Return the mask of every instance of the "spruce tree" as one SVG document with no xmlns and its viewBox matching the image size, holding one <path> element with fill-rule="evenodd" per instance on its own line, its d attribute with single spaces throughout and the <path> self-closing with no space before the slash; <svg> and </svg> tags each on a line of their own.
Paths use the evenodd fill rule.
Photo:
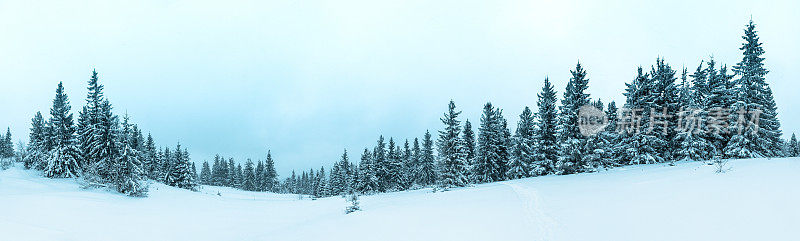
<svg viewBox="0 0 800 241">
<path fill-rule="evenodd" d="M 158 159 L 156 145 L 151 134 L 148 133 L 148 136 L 145 145 L 145 152 L 143 155 L 144 159 L 143 161 L 145 175 L 152 180 L 157 180 L 159 163 L 158 164 Z"/>
<path fill-rule="evenodd" d="M 392 138 L 390 138 L 387 153 L 387 165 L 385 168 L 384 190 L 399 190 L 401 189 L 399 185 L 402 181 L 402 175 L 401 175 L 403 160 L 402 162 L 400 146 L 396 145 Z"/>
<path fill-rule="evenodd" d="M 159 158 L 159 166 L 158 177 L 157 181 L 167 184 L 167 177 L 171 169 L 171 164 L 170 162 L 172 158 L 172 155 L 169 148 L 165 147 L 160 153 Z"/>
<path fill-rule="evenodd" d="M 607 127 L 599 134 L 599 136 L 602 142 L 602 146 L 600 148 L 604 151 L 603 155 L 605 159 L 605 164 L 609 166 L 618 166 L 622 164 L 620 161 L 620 156 L 616 147 L 616 143 L 622 142 L 621 134 L 617 132 L 617 128 L 619 123 L 618 114 L 618 109 L 615 101 L 611 101 L 607 106 L 605 113 L 608 119 Z"/>
<path fill-rule="evenodd" d="M 238 167 L 236 165 L 233 158 L 229 158 L 227 171 L 228 171 L 227 176 L 227 186 L 237 188 L 242 188 L 243 180 L 243 173 L 241 170 L 237 170 Z"/>
<path fill-rule="evenodd" d="M 229 165 L 234 166 L 235 166 L 235 168 L 231 168 L 228 170 L 234 170 L 228 175 L 232 175 L 233 177 L 231 180 L 231 187 L 242 189 L 243 189 L 243 183 L 245 178 L 243 168 L 241 164 L 236 164 L 234 165 L 229 162 Z M 233 160 L 232 157 L 230 160 Z"/>
<path fill-rule="evenodd" d="M 777 111 L 771 89 L 765 80 L 765 75 L 769 72 L 764 67 L 763 59 L 764 50 L 755 29 L 755 25 L 751 19 L 745 29 L 744 42 L 740 48 L 743 52 L 743 59 L 733 67 L 734 71 L 740 78 L 736 80 L 735 101 L 732 107 L 729 130 L 733 135 L 723 151 L 727 157 L 734 158 L 770 157 L 781 155 L 779 151 L 781 131 L 779 122 L 777 118 Z"/>
<path fill-rule="evenodd" d="M 674 70 L 666 62 L 663 58 L 656 59 L 656 65 L 651 68 L 651 81 L 653 81 L 654 87 L 650 93 L 652 101 L 651 112 L 651 119 L 653 121 L 650 125 L 648 130 L 652 135 L 656 136 L 658 141 L 648 144 L 655 148 L 662 156 L 663 161 L 672 161 L 675 152 L 680 144 L 676 139 L 676 131 L 678 124 L 678 112 L 680 108 L 678 97 L 678 90 L 675 84 L 676 79 Z"/>
<path fill-rule="evenodd" d="M 14 153 L 15 153 L 12 140 L 12 136 L 10 130 L 10 128 L 7 128 L 7 131 L 5 135 L 0 135 L 0 158 L 10 158 L 14 157 Z"/>
<path fill-rule="evenodd" d="M 451 100 L 448 106 L 448 112 L 440 119 L 445 126 L 444 130 L 439 131 L 438 147 L 439 151 L 438 176 L 438 186 L 446 190 L 452 187 L 462 187 L 468 185 L 466 156 L 465 154 L 463 141 L 460 137 L 461 128 L 458 116 L 461 112 L 456 110 L 455 103 Z"/>
<path fill-rule="evenodd" d="M 79 147 L 81 155 L 81 165 L 85 168 L 98 168 L 94 165 L 103 160 L 107 161 L 110 158 L 108 153 L 101 151 L 103 142 L 109 141 L 107 134 L 108 128 L 108 124 L 106 119 L 108 113 L 104 113 L 106 105 L 103 95 L 103 85 L 100 84 L 98 74 L 94 69 L 88 83 L 88 91 L 86 99 L 86 104 L 79 114 L 78 127 L 78 133 Z"/>
<path fill-rule="evenodd" d="M 271 150 L 268 150 L 267 158 L 265 164 L 265 180 L 267 191 L 273 192 L 277 192 L 278 179 L 278 175 L 276 171 L 274 161 L 271 155 Z"/>
<path fill-rule="evenodd" d="M 211 183 L 212 177 L 211 170 L 208 161 L 204 161 L 200 172 L 200 184 L 207 185 L 212 185 Z"/>
<path fill-rule="evenodd" d="M 711 153 L 707 154 L 707 159 L 715 156 L 721 157 L 722 151 L 731 137 L 730 133 L 725 128 L 729 117 L 725 112 L 731 108 L 733 102 L 729 87 L 732 86 L 724 68 L 719 71 L 715 70 L 716 61 L 712 58 L 708 61 L 708 65 L 704 71 L 706 82 L 705 90 L 697 90 L 704 91 L 704 97 L 700 103 L 696 103 L 697 108 L 701 109 L 700 115 L 706 119 L 705 123 L 711 123 L 712 125 L 704 125 L 705 133 L 701 133 L 704 139 L 714 147 Z"/>
<path fill-rule="evenodd" d="M 258 192 L 264 191 L 265 187 L 264 182 L 264 176 L 265 178 L 264 171 L 264 166 L 263 162 L 259 160 L 256 165 L 255 167 L 254 174 L 254 191 L 260 191 Z"/>
<path fill-rule="evenodd" d="M 64 91 L 63 84 L 60 82 L 56 91 L 56 95 L 50 112 L 52 118 L 46 123 L 51 132 L 48 137 L 50 143 L 53 145 L 48 154 L 48 163 L 45 169 L 45 176 L 59 178 L 63 177 L 68 178 L 73 177 L 77 177 L 79 172 L 78 159 L 78 154 L 73 117 L 70 111 L 69 99 Z"/>
<path fill-rule="evenodd" d="M 321 167 L 319 172 L 317 174 L 313 179 L 311 188 L 314 189 L 310 192 L 314 197 L 319 198 L 328 196 L 330 191 L 330 187 L 328 186 L 329 180 L 327 179 L 324 167 Z M 312 177 L 313 175 L 313 170 L 312 172 Z"/>
<path fill-rule="evenodd" d="M 249 159 L 248 159 L 245 164 L 243 171 L 242 189 L 248 191 L 254 191 L 255 189 L 255 184 L 256 186 L 255 180 L 254 163 Z"/>
<path fill-rule="evenodd" d="M 418 173 L 420 168 L 420 164 L 422 156 L 422 150 L 418 138 L 414 138 L 414 141 L 412 151 L 412 160 L 409 166 L 407 171 L 410 177 L 410 181 L 412 185 L 416 185 L 420 183 L 418 179 L 419 177 Z"/>
<path fill-rule="evenodd" d="M 115 159 L 119 154 L 120 147 L 118 142 L 119 138 L 119 122 L 118 117 L 112 113 L 112 106 L 106 98 L 99 107 L 98 122 L 95 126 L 92 141 L 88 155 L 91 156 L 86 164 L 89 172 L 97 176 L 101 179 L 108 179 L 110 174 L 110 169 Z"/>
<path fill-rule="evenodd" d="M 570 71 L 572 76 L 567 85 L 561 105 L 561 114 L 559 120 L 559 138 L 560 146 L 559 157 L 554 169 L 554 172 L 558 174 L 569 174 L 581 171 L 583 165 L 581 162 L 584 152 L 583 148 L 586 138 L 580 133 L 578 123 L 578 110 L 583 106 L 589 104 L 589 95 L 586 91 L 589 81 L 586 77 L 586 72 L 579 62 L 574 69 Z"/>
<path fill-rule="evenodd" d="M 381 135 L 378 140 L 373 152 L 373 157 L 372 162 L 374 166 L 374 173 L 378 181 L 377 191 L 382 192 L 387 191 L 387 184 L 389 179 L 388 177 L 389 161 L 387 160 L 387 156 L 386 149 L 383 136 Z"/>
<path fill-rule="evenodd" d="M 556 92 L 548 78 L 545 78 L 542 90 L 538 95 L 537 105 L 539 109 L 538 114 L 538 127 L 535 134 L 537 142 L 536 147 L 537 148 L 534 165 L 531 169 L 533 175 L 543 175 L 553 173 L 558 156 L 558 152 L 560 148 L 557 137 L 558 133 L 558 114 L 556 108 Z"/>
<path fill-rule="evenodd" d="M 508 165 L 509 167 L 506 173 L 507 178 L 511 179 L 515 179 L 527 177 L 531 174 L 531 169 L 534 159 L 536 145 L 535 134 L 536 124 L 531 110 L 526 106 L 521 114 L 513 140 L 512 156 Z"/>
<path fill-rule="evenodd" d="M 654 135 L 652 131 L 646 131 L 651 127 L 650 118 L 654 94 L 655 84 L 650 78 L 648 73 L 644 73 L 643 69 L 640 66 L 637 71 L 637 75 L 631 83 L 626 83 L 626 102 L 623 110 L 618 117 L 621 126 L 620 130 L 622 140 L 616 148 L 618 154 L 622 164 L 645 164 L 662 162 L 664 160 L 657 147 L 663 146 L 662 140 Z"/>
<path fill-rule="evenodd" d="M 117 159 L 113 164 L 111 175 L 111 181 L 119 192 L 131 196 L 137 196 L 139 197 L 146 196 L 148 189 L 142 169 L 142 165 L 140 161 L 138 152 L 132 145 L 135 135 L 131 128 L 127 114 L 123 119 L 122 128 L 120 135 L 120 145 L 121 149 L 120 154 Z"/>
<path fill-rule="evenodd" d="M 705 121 L 707 117 L 707 111 L 703 108 L 703 104 L 691 98 L 687 98 L 680 112 L 678 113 L 680 122 L 678 124 L 676 139 L 676 143 L 678 147 L 675 153 L 674 160 L 687 161 L 700 161 L 712 159 L 715 150 L 713 143 L 708 141 L 711 133 L 706 130 L 706 125 Z"/>
<path fill-rule="evenodd" d="M 436 161 L 434 155 L 433 148 L 433 144 L 432 137 L 429 131 L 426 130 L 426 132 L 423 138 L 422 147 L 418 166 L 416 172 L 416 179 L 419 185 L 424 186 L 428 186 L 436 184 L 438 179 L 436 175 Z"/>
<path fill-rule="evenodd" d="M 191 162 L 189 155 L 188 150 L 185 149 L 181 150 L 180 144 L 177 145 L 175 153 L 173 170 L 171 173 L 173 174 L 171 182 L 173 186 L 194 191 L 196 190 L 197 183 L 194 177 Z"/>
<path fill-rule="evenodd" d="M 798 141 L 794 133 L 793 133 L 790 140 L 788 144 L 788 147 L 786 152 L 786 156 L 789 157 L 797 157 L 799 153 L 798 152 L 798 148 L 799 150 L 800 146 L 798 146 Z"/>
<path fill-rule="evenodd" d="M 401 165 L 401 169 L 399 172 L 399 190 L 407 190 L 412 187 L 413 183 L 413 177 L 414 173 L 412 170 L 415 161 L 414 159 L 414 155 L 410 146 L 408 139 L 406 139 L 403 148 L 401 158 L 402 162 Z"/>
<path fill-rule="evenodd" d="M 378 191 L 378 180 L 375 174 L 375 170 L 373 162 L 373 154 L 369 152 L 369 148 L 365 148 L 360 160 L 359 167 L 359 174 L 357 182 L 358 191 L 362 193 L 370 193 Z"/>
<path fill-rule="evenodd" d="M 330 189 L 332 195 L 338 195 L 342 192 L 344 184 L 343 185 L 344 181 L 342 174 L 342 168 L 340 164 L 342 164 L 340 162 L 336 162 L 331 170 L 330 175 L 330 182 L 328 186 L 326 187 Z"/>
<path fill-rule="evenodd" d="M 504 150 L 505 140 L 503 129 L 503 121 L 500 110 L 493 107 L 491 103 L 487 103 L 484 108 L 479 129 L 477 148 L 477 152 L 472 169 L 472 174 L 473 180 L 477 183 L 483 183 L 503 180 L 505 176 L 506 162 Z"/>
<path fill-rule="evenodd" d="M 41 114 L 41 112 L 37 112 L 35 116 L 31 119 L 31 125 L 29 137 L 28 150 L 28 154 L 24 161 L 24 166 L 27 168 L 34 168 L 38 170 L 43 170 L 46 165 L 45 164 L 46 151 L 45 149 L 46 129 L 44 120 Z"/>
<path fill-rule="evenodd" d="M 210 185 L 220 186 L 224 186 L 225 180 L 225 175 L 226 173 L 224 169 L 223 170 L 223 165 L 226 165 L 226 163 L 222 157 L 217 154 L 214 158 L 214 162 L 212 166 L 212 183 L 214 183 Z"/>
<path fill-rule="evenodd" d="M 476 157 L 477 148 L 476 146 L 475 135 L 472 129 L 471 122 L 467 119 L 464 125 L 464 129 L 462 133 L 462 138 L 464 142 L 464 147 L 466 154 L 466 158 L 467 162 L 470 166 L 474 166 L 474 162 Z"/>
</svg>

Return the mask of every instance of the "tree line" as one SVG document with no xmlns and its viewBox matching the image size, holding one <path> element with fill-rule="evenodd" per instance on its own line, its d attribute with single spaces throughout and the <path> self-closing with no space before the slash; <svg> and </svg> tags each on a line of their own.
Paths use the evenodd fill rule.
<svg viewBox="0 0 800 241">
<path fill-rule="evenodd" d="M 28 144 L 19 148 L 18 159 L 25 167 L 41 171 L 48 178 L 80 178 L 86 185 L 110 188 L 131 196 L 146 196 L 148 189 L 147 179 L 186 189 L 195 189 L 197 176 L 187 150 L 178 144 L 172 152 L 169 148 L 156 148 L 155 142 L 149 133 L 146 139 L 137 125 L 132 122 L 126 113 L 122 118 L 112 112 L 112 106 L 103 93 L 104 86 L 100 84 L 97 71 L 93 71 L 88 83 L 87 103 L 78 113 L 77 122 L 73 118 L 69 99 L 60 81 L 47 119 L 38 111 L 32 119 Z M 10 132 L 5 136 L 10 141 Z M 5 143 L 3 149 L 7 148 Z"/>
<path fill-rule="evenodd" d="M 763 65 L 764 50 L 751 20 L 744 30 L 741 61 L 733 66 L 731 74 L 726 65 L 720 65 L 712 58 L 702 62 L 691 75 L 685 67 L 679 75 L 662 57 L 648 71 L 638 66 L 634 79 L 626 84 L 624 104 L 619 109 L 614 101 L 605 104 L 599 99 L 592 99 L 587 91 L 589 83 L 586 71 L 579 62 L 572 71 L 559 106 L 556 93 L 549 79 L 545 78 L 543 88 L 537 95 L 537 112 L 526 106 L 522 111 L 514 133 L 510 131 L 502 110 L 488 102 L 484 105 L 476 136 L 469 120 L 461 121 L 455 103 L 451 100 L 441 120 L 444 127 L 438 133 L 435 156 L 430 133 L 425 133 L 422 144 L 415 138 L 412 146 L 407 139 L 402 146 L 390 137 L 387 145 L 382 135 L 374 147 L 365 149 L 358 164 L 350 163 L 346 150 L 327 177 L 324 168 L 294 173 L 284 180 L 280 191 L 318 196 L 338 195 L 350 192 L 369 193 L 405 190 L 424 187 L 433 187 L 441 189 L 551 174 L 561 175 L 587 172 L 627 165 L 723 159 L 795 156 L 800 155 L 800 145 L 794 136 L 788 142 L 782 139 L 775 101 L 765 77 L 768 72 Z M 599 132 L 587 135 L 580 130 L 581 119 L 580 110 L 589 105 L 607 116 L 606 125 Z"/>
<path fill-rule="evenodd" d="M 249 159 L 245 162 L 244 167 L 240 164 L 237 164 L 232 157 L 226 162 L 225 158 L 215 155 L 213 164 L 211 166 L 207 160 L 203 162 L 199 178 L 200 184 L 206 185 L 223 186 L 237 188 L 248 191 L 259 191 L 280 192 L 278 178 L 270 150 L 268 151 L 266 161 L 259 161 L 256 163 Z"/>
<path fill-rule="evenodd" d="M 702 61 L 692 74 L 684 67 L 679 74 L 661 57 L 648 70 L 638 67 L 632 80 L 625 84 L 625 101 L 619 108 L 614 101 L 606 104 L 599 99 L 592 99 L 588 92 L 589 80 L 587 72 L 579 62 L 573 69 L 559 104 L 558 95 L 548 77 L 537 96 L 536 111 L 526 106 L 521 112 L 514 133 L 510 131 L 502 109 L 488 102 L 484 105 L 476 135 L 470 120 L 461 121 L 455 102 L 451 100 L 440 120 L 443 126 L 435 140 L 428 130 L 419 138 L 400 142 L 380 136 L 373 147 L 365 148 L 358 161 L 351 161 L 347 149 L 329 171 L 323 167 L 295 172 L 280 182 L 269 151 L 265 161 L 239 163 L 216 155 L 213 164 L 204 161 L 199 176 L 187 150 L 178 145 L 174 149 L 156 148 L 152 136 L 143 137 L 142 132 L 126 115 L 122 118 L 114 114 L 95 71 L 89 80 L 87 103 L 79 113 L 77 123 L 73 123 L 68 99 L 59 83 L 48 120 L 38 112 L 32 120 L 30 142 L 18 152 L 18 158 L 29 168 L 40 170 L 48 177 L 81 177 L 90 184 L 113 187 L 127 195 L 142 196 L 147 192 L 146 178 L 193 191 L 198 184 L 234 187 L 245 190 L 303 194 L 321 197 L 351 193 L 376 193 L 430 187 L 440 189 L 544 175 L 560 175 L 589 172 L 626 165 L 721 159 L 794 156 L 800 155 L 800 145 L 793 134 L 789 142 L 782 139 L 775 101 L 765 77 L 768 72 L 764 66 L 763 49 L 754 24 L 751 20 L 744 30 L 741 61 L 730 69 L 712 59 Z M 606 119 L 599 131 L 589 134 L 583 133 L 581 111 L 588 106 L 603 114 Z M 4 136 L 0 135 L 0 156 L 14 154 L 10 130 Z"/>
</svg>

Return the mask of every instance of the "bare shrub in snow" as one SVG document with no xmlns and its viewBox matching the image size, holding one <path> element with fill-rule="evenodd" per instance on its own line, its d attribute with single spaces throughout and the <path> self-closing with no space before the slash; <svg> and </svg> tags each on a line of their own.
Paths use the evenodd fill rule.
<svg viewBox="0 0 800 241">
<path fill-rule="evenodd" d="M 732 168 L 728 167 L 727 168 L 728 159 L 716 158 L 712 161 L 712 163 L 716 168 L 715 172 L 718 173 L 724 173 L 730 170 Z"/>
</svg>

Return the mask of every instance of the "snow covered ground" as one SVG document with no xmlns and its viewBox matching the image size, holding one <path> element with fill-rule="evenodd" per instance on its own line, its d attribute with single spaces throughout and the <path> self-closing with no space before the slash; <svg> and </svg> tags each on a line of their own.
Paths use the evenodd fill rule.
<svg viewBox="0 0 800 241">
<path fill-rule="evenodd" d="M 255 193 L 217 187 L 204 187 L 199 193 L 153 184 L 148 198 L 131 198 L 105 191 L 81 189 L 72 179 L 51 180 L 17 167 L 0 172 L 0 240 L 794 240 L 800 235 L 800 159 L 757 159 L 731 161 L 729 173 L 715 174 L 714 167 L 699 163 L 680 163 L 676 166 L 650 165 L 631 166 L 604 172 L 566 176 L 548 176 L 488 184 L 436 193 L 429 189 L 361 197 L 362 211 L 347 215 L 343 212 L 348 203 L 341 197 L 299 200 L 297 195 Z"/>
</svg>

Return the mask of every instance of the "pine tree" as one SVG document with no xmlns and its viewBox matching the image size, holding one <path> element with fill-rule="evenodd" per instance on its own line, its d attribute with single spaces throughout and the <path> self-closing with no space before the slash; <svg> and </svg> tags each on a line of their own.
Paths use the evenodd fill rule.
<svg viewBox="0 0 800 241">
<path fill-rule="evenodd" d="M 144 180 L 144 175 L 138 152 L 132 145 L 135 134 L 131 130 L 128 116 L 126 115 L 123 120 L 122 127 L 122 131 L 119 137 L 121 150 L 117 160 L 113 163 L 111 175 L 111 181 L 119 192 L 130 196 L 145 197 L 148 191 L 148 187 Z"/>
<path fill-rule="evenodd" d="M 399 186 L 402 181 L 402 176 L 401 174 L 403 162 L 401 156 L 401 152 L 399 146 L 394 143 L 393 138 L 390 138 L 387 153 L 387 166 L 385 166 L 385 172 L 386 176 L 384 182 L 384 190 L 398 190 L 402 189 Z"/>
<path fill-rule="evenodd" d="M 210 167 L 208 161 L 204 161 L 200 172 L 200 184 L 207 185 L 212 185 L 212 176 Z"/>
<path fill-rule="evenodd" d="M 245 178 L 243 169 L 241 164 L 236 164 L 234 165 L 229 162 L 229 165 L 234 166 L 235 166 L 235 168 L 231 168 L 228 170 L 232 170 L 232 173 L 228 174 L 234 176 L 231 180 L 231 187 L 242 189 L 243 189 L 243 183 Z"/>
<path fill-rule="evenodd" d="M 165 154 L 167 157 L 168 169 L 164 183 L 168 185 L 195 191 L 197 184 L 193 172 L 192 164 L 190 160 L 188 150 L 182 148 L 179 142 L 178 143 L 173 155 L 169 155 L 169 151 L 165 149 Z"/>
<path fill-rule="evenodd" d="M 585 92 L 588 87 L 588 81 L 585 71 L 579 62 L 575 69 L 570 71 L 572 75 L 567 85 L 561 107 L 561 114 L 559 120 L 559 138 L 560 146 L 559 157 L 555 166 L 554 172 L 560 174 L 569 174 L 581 171 L 583 165 L 581 161 L 584 154 L 583 146 L 586 138 L 580 133 L 578 125 L 578 110 L 583 106 L 589 104 L 589 94 Z"/>
<path fill-rule="evenodd" d="M 330 187 L 328 186 L 329 180 L 327 179 L 324 167 L 321 167 L 320 170 L 312 182 L 313 183 L 311 187 L 314 190 L 310 193 L 315 197 L 318 198 L 325 197 L 329 195 L 328 192 L 330 191 Z M 312 177 L 313 175 L 313 170 L 312 172 Z"/>
<path fill-rule="evenodd" d="M 254 190 L 259 192 L 264 191 L 265 187 L 264 182 L 265 175 L 264 170 L 264 166 L 263 162 L 259 160 L 256 165 L 255 167 L 254 174 Z"/>
<path fill-rule="evenodd" d="M 622 142 L 615 148 L 620 160 L 624 164 L 645 164 L 662 162 L 664 160 L 660 153 L 656 147 L 663 146 L 660 139 L 651 132 L 646 130 L 650 127 L 650 111 L 652 108 L 654 83 L 650 78 L 648 73 L 644 73 L 640 66 L 637 71 L 637 76 L 630 84 L 626 83 L 626 102 L 623 110 L 618 119 L 622 128 L 619 128 L 621 133 Z"/>
<path fill-rule="evenodd" d="M 24 160 L 24 166 L 27 168 L 34 168 L 38 170 L 43 170 L 45 166 L 45 162 L 44 162 L 46 154 L 45 145 L 46 133 L 46 129 L 44 120 L 41 114 L 41 112 L 37 112 L 35 116 L 31 119 L 31 125 L 29 137 L 28 150 L 28 154 Z"/>
<path fill-rule="evenodd" d="M 764 67 L 762 56 L 764 52 L 755 29 L 755 25 L 752 20 L 746 27 L 744 36 L 742 37 L 745 41 L 740 49 L 743 53 L 742 61 L 734 66 L 734 72 L 741 77 L 736 81 L 736 95 L 731 114 L 729 129 L 733 135 L 723 151 L 727 157 L 736 158 L 767 157 L 780 156 L 779 150 L 781 133 L 780 124 L 777 118 L 777 112 L 771 90 L 764 77 L 769 72 Z M 753 116 L 754 121 L 750 121 Z"/>
<path fill-rule="evenodd" d="M 167 149 L 165 152 L 164 160 L 165 164 L 165 171 L 164 184 L 172 186 L 177 186 L 177 184 L 180 180 L 183 175 L 182 173 L 182 169 L 180 166 L 180 161 L 182 158 L 182 152 L 181 147 L 179 142 L 175 151 L 171 152 Z"/>
<path fill-rule="evenodd" d="M 401 164 L 399 174 L 399 190 L 407 190 L 411 188 L 414 182 L 414 172 L 412 168 L 414 166 L 415 158 L 409 143 L 408 139 L 406 139 L 403 148 L 401 158 Z"/>
<path fill-rule="evenodd" d="M 515 179 L 527 177 L 531 174 L 531 170 L 535 156 L 536 141 L 535 138 L 536 124 L 531 110 L 526 106 L 521 114 L 513 140 L 512 156 L 508 164 L 509 168 L 505 175 L 510 179 Z"/>
<path fill-rule="evenodd" d="M 674 153 L 680 144 L 675 140 L 678 118 L 678 113 L 680 106 L 678 99 L 678 90 L 675 85 L 676 78 L 674 70 L 667 64 L 663 58 L 656 59 L 656 65 L 651 68 L 651 79 L 654 83 L 654 88 L 651 93 L 653 102 L 651 108 L 651 117 L 654 122 L 650 123 L 650 132 L 658 138 L 658 142 L 651 143 L 658 152 L 662 153 L 663 161 L 672 161 Z"/>
<path fill-rule="evenodd" d="M 70 109 L 69 101 L 67 96 L 64 92 L 63 84 L 60 82 L 56 91 L 56 96 L 53 102 L 53 106 L 50 111 L 51 117 L 47 124 L 51 132 L 48 137 L 49 141 L 53 145 L 48 154 L 48 163 L 44 173 L 48 177 L 62 177 L 69 178 L 78 176 L 79 169 L 78 162 L 78 152 L 76 144 L 75 131 L 75 127 L 73 123 L 73 115 L 69 113 Z"/>
<path fill-rule="evenodd" d="M 152 180 L 157 180 L 158 174 L 158 167 L 159 167 L 157 151 L 155 143 L 151 134 L 148 133 L 148 136 L 145 145 L 145 150 L 143 155 L 144 159 L 143 162 L 145 175 Z"/>
<path fill-rule="evenodd" d="M 3 134 L 1 132 L 0 135 L 0 159 L 5 158 L 6 149 L 7 149 L 5 142 L 5 138 Z"/>
<path fill-rule="evenodd" d="M 713 142 L 709 141 L 716 133 L 707 129 L 706 121 L 709 117 L 708 114 L 709 99 L 713 99 L 716 92 L 711 90 L 718 89 L 719 82 L 725 78 L 717 78 L 715 69 L 714 68 L 715 62 L 712 58 L 709 62 L 709 68 L 702 70 L 702 62 L 695 72 L 692 76 L 691 85 L 687 77 L 687 72 L 685 68 L 681 78 L 680 96 L 679 100 L 680 106 L 680 110 L 678 113 L 678 120 L 674 142 L 676 147 L 672 161 L 682 160 L 685 161 L 698 161 L 711 159 L 716 151 Z"/>
<path fill-rule="evenodd" d="M 794 133 L 793 133 L 789 142 L 788 149 L 786 155 L 789 157 L 797 157 L 799 153 L 798 154 L 798 150 L 800 150 L 800 146 L 798 146 L 798 141 Z"/>
<path fill-rule="evenodd" d="M 423 138 L 422 147 L 420 153 L 419 162 L 415 171 L 416 180 L 419 185 L 424 186 L 428 186 L 436 184 L 438 180 L 436 174 L 436 162 L 433 151 L 433 143 L 431 134 L 427 130 Z"/>
<path fill-rule="evenodd" d="M 103 160 L 107 161 L 110 158 L 108 153 L 98 150 L 104 147 L 100 146 L 105 141 L 109 141 L 107 134 L 108 123 L 106 123 L 107 113 L 104 113 L 106 105 L 103 95 L 103 85 L 100 84 L 98 74 L 94 69 L 88 83 L 88 91 L 86 100 L 87 104 L 83 108 L 79 114 L 78 127 L 78 134 L 79 146 L 81 157 L 81 165 L 85 168 L 97 168 L 96 164 Z M 94 172 L 95 170 L 88 170 Z"/>
<path fill-rule="evenodd" d="M 466 154 L 466 158 L 467 162 L 470 166 L 474 166 L 474 162 L 476 157 L 476 146 L 475 135 L 472 129 L 471 123 L 467 118 L 464 125 L 464 129 L 462 133 L 462 138 L 464 142 L 464 147 Z"/>
<path fill-rule="evenodd" d="M 196 167 L 195 162 L 191 162 L 191 174 L 192 178 L 195 182 L 197 185 L 199 181 L 199 178 Z"/>
<path fill-rule="evenodd" d="M 461 112 L 456 110 L 455 103 L 451 100 L 448 106 L 448 110 L 440 120 L 445 126 L 444 130 L 439 131 L 438 147 L 439 151 L 438 176 L 438 187 L 445 189 L 453 187 L 462 187 L 468 185 L 466 156 L 465 154 L 463 141 L 460 137 L 460 122 L 457 118 Z"/>
<path fill-rule="evenodd" d="M 507 159 L 504 158 L 507 156 L 504 152 L 505 138 L 503 130 L 504 125 L 500 110 L 493 107 L 491 103 L 487 103 L 484 108 L 479 129 L 477 148 L 477 152 L 472 169 L 473 180 L 478 183 L 483 183 L 504 180 Z"/>
<path fill-rule="evenodd" d="M 332 192 L 329 194 L 336 195 L 341 195 L 350 192 L 350 179 L 349 175 L 351 175 L 349 168 L 350 168 L 350 164 L 346 149 L 345 149 L 338 164 L 339 168 L 339 172 L 336 174 L 339 179 L 339 183 L 338 192 Z M 331 179 L 333 173 L 331 171 Z M 327 188 L 331 189 L 334 187 L 329 187 Z"/>
<path fill-rule="evenodd" d="M 373 162 L 373 154 L 369 152 L 369 148 L 365 148 L 360 160 L 359 167 L 359 174 L 357 182 L 358 184 L 358 191 L 362 193 L 370 193 L 374 192 L 378 190 L 378 179 L 375 175 L 375 168 Z"/>
<path fill-rule="evenodd" d="M 278 176 L 274 165 L 274 161 L 271 155 L 271 150 L 268 150 L 267 159 L 266 158 L 265 169 L 265 180 L 267 191 L 276 192 L 277 192 Z"/>
<path fill-rule="evenodd" d="M 558 152 L 560 148 L 557 137 L 558 127 L 558 114 L 556 108 L 556 92 L 548 78 L 545 78 L 542 90 L 538 95 L 537 105 L 539 109 L 538 116 L 539 120 L 535 135 L 537 142 L 536 147 L 537 149 L 535 159 L 535 163 L 531 170 L 533 175 L 542 175 L 554 172 L 555 164 L 558 157 Z"/>
<path fill-rule="evenodd" d="M 7 128 L 7 131 L 5 135 L 0 135 L 0 158 L 10 158 L 14 157 L 15 152 L 14 150 L 10 128 Z"/>
<path fill-rule="evenodd" d="M 93 136 L 88 155 L 92 156 L 86 164 L 89 167 L 85 168 L 93 175 L 97 175 L 101 179 L 108 180 L 110 173 L 112 164 L 119 153 L 120 148 L 118 143 L 119 123 L 118 117 L 112 114 L 112 106 L 106 98 L 99 107 L 98 121 L 93 132 Z"/>
<path fill-rule="evenodd" d="M 331 170 L 330 175 L 330 183 L 328 187 L 331 191 L 331 195 L 338 195 L 342 193 L 344 188 L 344 176 L 342 175 L 343 169 L 341 160 L 340 162 L 336 162 Z M 347 160 L 347 155 L 346 150 L 342 156 L 342 160 Z"/>
<path fill-rule="evenodd" d="M 242 189 L 247 191 L 251 191 L 255 190 L 255 179 L 254 166 L 253 162 L 249 159 L 248 159 L 244 167 L 243 172 Z"/>
<path fill-rule="evenodd" d="M 422 150 L 418 138 L 414 138 L 411 162 L 407 170 L 410 180 L 412 186 L 417 185 L 421 182 L 417 178 L 419 178 L 418 172 L 419 172 L 422 155 Z"/>
<path fill-rule="evenodd" d="M 243 181 L 243 172 L 237 169 L 236 165 L 233 158 L 229 158 L 227 171 L 228 171 L 227 176 L 227 186 L 237 188 L 242 188 Z"/>
<path fill-rule="evenodd" d="M 381 135 L 378 140 L 373 152 L 373 157 L 372 162 L 374 166 L 374 173 L 378 181 L 378 187 L 377 191 L 382 192 L 387 191 L 389 176 L 388 170 L 390 165 L 387 159 L 387 155 L 383 136 Z"/>
<path fill-rule="evenodd" d="M 618 109 L 615 102 L 611 101 L 607 106 L 605 114 L 608 118 L 608 124 L 604 130 L 600 133 L 600 137 L 603 143 L 601 147 L 604 151 L 604 155 L 606 159 L 606 164 L 610 166 L 617 166 L 622 165 L 620 159 L 620 155 L 616 147 L 616 143 L 620 143 L 622 140 L 620 133 L 617 132 L 617 128 L 619 123 L 618 114 Z"/>
<path fill-rule="evenodd" d="M 704 92 L 704 96 L 699 103 L 694 104 L 702 111 L 697 113 L 706 119 L 705 123 L 717 123 L 714 125 L 704 125 L 705 133 L 701 133 L 701 137 L 713 146 L 712 152 L 706 155 L 705 160 L 715 156 L 721 156 L 722 151 L 731 137 L 730 133 L 720 124 L 727 124 L 729 116 L 723 112 L 730 108 L 733 103 L 729 88 L 732 86 L 724 68 L 719 71 L 715 69 L 716 61 L 712 58 L 708 61 L 708 65 L 704 71 L 706 83 L 705 90 L 696 90 Z"/>
<path fill-rule="evenodd" d="M 225 184 L 225 180 L 228 179 L 224 176 L 228 173 L 224 170 L 223 165 L 227 166 L 227 164 L 222 157 L 217 154 L 214 158 L 214 162 L 212 166 L 212 183 L 214 183 L 210 185 L 220 186 L 224 186 Z"/>
</svg>

